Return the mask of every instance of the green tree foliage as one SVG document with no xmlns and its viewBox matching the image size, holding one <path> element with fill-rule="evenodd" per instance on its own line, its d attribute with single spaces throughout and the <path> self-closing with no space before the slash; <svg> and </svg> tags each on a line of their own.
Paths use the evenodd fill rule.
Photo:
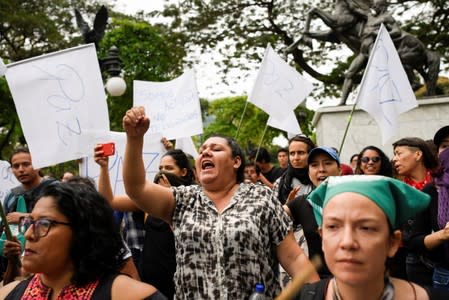
<svg viewBox="0 0 449 300">
<path fill-rule="evenodd" d="M 0 0 L 0 56 L 5 63 L 17 61 L 70 47 L 80 43 L 80 38 L 72 38 L 77 30 L 74 25 L 72 12 L 75 7 L 88 12 L 94 12 L 99 6 L 93 1 L 71 0 L 57 0 L 53 1 L 39 0 L 28 1 L 24 0 Z M 12 97 L 4 77 L 0 77 L 0 159 L 7 159 L 12 148 L 19 143 L 24 145 L 25 141 Z"/>
<path fill-rule="evenodd" d="M 420 0 L 397 0 L 394 6 L 400 16 L 412 11 L 416 11 L 412 16 L 407 18 L 404 15 L 403 29 L 415 35 L 426 45 L 431 49 L 439 52 L 442 56 L 445 63 L 448 63 L 449 53 L 449 2 L 446 0 L 434 0 L 430 1 Z"/>
<path fill-rule="evenodd" d="M 74 34 L 77 30 L 73 22 L 73 9 L 77 8 L 84 11 L 92 12 L 99 7 L 94 1 L 70 0 L 57 0 L 53 1 L 39 0 L 28 1 L 26 0 L 0 0 L 0 53 L 1 57 L 11 62 L 55 51 L 69 47 L 79 43 L 80 39 L 76 40 L 73 39 Z"/>
<path fill-rule="evenodd" d="M 303 33 L 307 13 L 313 6 L 332 14 L 335 0 L 304 0 L 300 1 L 280 0 L 269 0 L 265 1 L 243 0 L 239 1 L 223 0 L 198 1 L 193 0 L 181 0 L 174 4 L 166 5 L 163 15 L 173 20 L 172 27 L 178 31 L 188 34 L 189 44 L 199 46 L 203 52 L 216 49 L 225 56 L 224 60 L 216 63 L 224 68 L 229 69 L 236 67 L 244 70 L 261 60 L 267 43 L 271 43 L 277 52 L 281 53 Z M 403 28 L 415 35 L 430 48 L 441 53 L 443 61 L 447 63 L 449 55 L 448 39 L 449 17 L 449 1 L 443 0 L 430 1 L 420 0 L 396 0 L 390 1 L 390 10 L 395 12 L 403 22 Z M 304 71 L 325 84 L 325 88 L 319 96 L 334 96 L 339 93 L 338 89 L 343 82 L 343 75 L 352 58 L 348 55 L 342 56 L 335 51 L 346 47 L 340 44 L 322 43 L 312 50 L 307 47 L 297 48 L 289 57 L 300 72 Z M 312 29 L 321 31 L 328 29 L 324 24 L 315 21 L 312 25 Z M 228 75 L 225 71 L 222 79 L 226 82 Z M 335 68 L 330 71 L 318 71 L 328 70 L 330 66 Z"/>
<path fill-rule="evenodd" d="M 109 48 L 114 45 L 119 48 L 119 55 L 122 61 L 122 68 L 124 72 L 124 78 L 127 84 L 127 89 L 124 95 L 120 97 L 108 97 L 108 103 L 111 126 L 111 130 L 122 131 L 122 118 L 126 111 L 132 106 L 133 92 L 133 80 L 156 81 L 166 81 L 175 78 L 182 74 L 183 70 L 183 59 L 185 55 L 184 48 L 180 45 L 174 43 L 175 39 L 166 35 L 166 33 L 144 21 L 134 20 L 122 16 L 121 18 L 114 18 L 109 30 L 100 44 L 101 52 L 100 56 L 105 57 Z"/>
<path fill-rule="evenodd" d="M 0 0 L 0 57 L 4 59 L 5 63 L 22 60 L 31 57 L 72 47 L 83 43 L 82 39 L 74 18 L 74 8 L 78 9 L 91 27 L 93 19 L 100 6 L 96 1 L 66 0 L 45 1 L 41 0 L 32 1 L 18 0 Z M 161 81 L 171 79 L 180 75 L 182 71 L 182 64 L 185 53 L 182 45 L 183 38 L 181 34 L 172 34 L 162 26 L 153 27 L 147 22 L 123 15 L 108 9 L 111 17 L 105 35 L 100 45 L 99 57 L 105 57 L 109 48 L 113 45 L 118 46 L 123 64 L 124 76 L 127 82 L 127 92 L 121 97 L 108 99 L 109 112 L 112 130 L 122 131 L 121 120 L 126 110 L 132 106 L 132 83 L 134 79 L 143 80 Z M 4 78 L 0 78 L 0 159 L 7 160 L 12 149 L 17 144 L 22 144 L 26 143 L 9 89 Z M 65 170 L 77 172 L 77 163 L 73 161 L 53 167 L 46 168 L 45 172 L 59 178 Z"/>
<path fill-rule="evenodd" d="M 263 137 L 264 130 L 268 120 L 268 115 L 264 112 L 249 102 L 248 103 L 245 111 L 246 100 L 246 96 L 240 96 L 238 97 L 231 97 L 219 99 L 210 102 L 206 115 L 207 125 L 204 129 L 203 140 L 212 134 L 221 134 L 236 137 L 241 118 L 242 120 L 239 133 L 237 139 L 240 145 L 248 151 L 252 149 L 257 148 L 263 135 L 262 146 L 272 150 L 277 147 L 272 145 L 271 140 L 280 134 L 286 134 L 281 131 L 272 127 L 268 127 Z M 294 111 L 301 126 L 303 133 L 311 135 L 310 121 L 314 113 L 301 105 Z M 243 119 L 242 114 L 245 109 Z"/>
</svg>

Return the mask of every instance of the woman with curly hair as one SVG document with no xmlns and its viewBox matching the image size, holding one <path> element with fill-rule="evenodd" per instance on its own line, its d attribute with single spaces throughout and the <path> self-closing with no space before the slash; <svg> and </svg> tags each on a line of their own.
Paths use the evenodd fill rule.
<svg viewBox="0 0 449 300">
<path fill-rule="evenodd" d="M 100 194 L 86 184 L 63 183 L 49 186 L 43 190 L 31 213 L 20 221 L 20 229 L 24 234 L 26 241 L 22 264 L 24 270 L 35 275 L 25 280 L 13 282 L 0 289 L 0 299 L 139 299 L 167 299 L 152 286 L 135 280 L 125 275 L 121 275 L 117 273 L 123 263 L 123 245 L 118 228 L 114 221 L 112 210 Z"/>
<path fill-rule="evenodd" d="M 143 240 L 140 258 L 136 264 L 139 272 L 140 280 L 155 286 L 159 290 L 169 299 L 173 299 L 175 292 L 173 277 L 176 270 L 175 249 L 175 245 L 174 236 L 170 225 L 161 219 L 148 214 L 144 221 L 143 227 L 145 234 Z M 166 187 L 183 185 L 188 186 L 195 183 L 195 176 L 188 157 L 181 149 L 172 149 L 163 154 L 159 166 L 159 172 L 155 175 L 154 182 Z M 113 195 L 109 174 L 108 161 L 108 157 L 103 155 L 103 151 L 99 144 L 95 148 L 94 159 L 100 165 L 99 188 L 99 192 L 106 198 L 113 209 L 118 211 L 144 213 L 126 194 L 120 195 Z"/>
<path fill-rule="evenodd" d="M 358 158 L 355 171 L 355 174 L 374 175 L 380 175 L 390 177 L 392 177 L 393 173 L 392 166 L 390 160 L 382 150 L 377 147 L 371 145 L 366 147 L 358 154 Z"/>
</svg>

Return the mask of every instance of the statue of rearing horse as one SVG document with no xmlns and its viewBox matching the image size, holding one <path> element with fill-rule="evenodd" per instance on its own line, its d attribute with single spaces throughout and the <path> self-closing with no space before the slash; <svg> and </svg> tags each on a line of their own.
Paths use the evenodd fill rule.
<svg viewBox="0 0 449 300">
<path fill-rule="evenodd" d="M 371 30 L 371 39 L 374 33 L 374 41 L 381 23 L 375 26 L 369 24 L 372 28 L 366 28 L 368 19 L 372 20 L 374 15 L 383 14 L 388 14 L 386 11 L 387 4 L 385 0 L 362 0 L 336 0 L 334 9 L 332 14 L 316 8 L 312 8 L 308 13 L 303 34 L 302 36 L 286 49 L 286 53 L 290 52 L 302 43 L 310 47 L 312 46 L 311 39 L 334 43 L 345 43 L 356 55 L 345 75 L 340 105 L 344 105 L 349 94 L 353 86 L 354 79 L 365 66 L 370 50 L 370 46 L 368 50 L 362 44 L 367 35 L 367 30 Z M 434 95 L 436 88 L 436 81 L 439 73 L 440 57 L 438 53 L 429 50 L 415 37 L 399 29 L 399 37 L 393 38 L 397 50 L 412 87 L 416 88 L 419 84 L 416 80 L 414 73 L 414 69 L 422 76 L 427 85 L 427 95 Z M 310 32 L 311 21 L 315 16 L 321 19 L 330 29 L 326 31 Z M 389 14 L 387 19 L 391 24 L 396 22 Z"/>
<path fill-rule="evenodd" d="M 339 43 L 341 42 L 347 45 L 353 52 L 357 53 L 360 48 L 360 40 L 359 38 L 366 20 L 366 16 L 369 11 L 369 4 L 368 0 L 337 0 L 332 14 L 317 8 L 313 8 L 308 12 L 303 35 L 306 42 L 308 45 L 310 39 L 334 43 Z M 321 19 L 331 30 L 323 31 L 311 32 L 310 29 L 311 22 L 315 16 Z"/>
</svg>

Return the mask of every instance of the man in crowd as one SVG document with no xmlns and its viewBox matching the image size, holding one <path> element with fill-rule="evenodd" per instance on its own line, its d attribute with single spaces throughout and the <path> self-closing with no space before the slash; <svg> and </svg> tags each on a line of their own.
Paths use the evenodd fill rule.
<svg viewBox="0 0 449 300">
<path fill-rule="evenodd" d="M 278 158 L 279 167 L 285 170 L 287 169 L 288 165 L 288 159 L 289 155 L 288 150 L 287 148 L 279 148 L 277 152 L 277 160 Z"/>
<path fill-rule="evenodd" d="M 32 164 L 32 159 L 28 148 L 24 147 L 20 147 L 15 149 L 11 155 L 9 160 L 13 174 L 21 184 L 11 190 L 5 198 L 3 205 L 7 219 L 10 224 L 18 224 L 21 217 L 25 216 L 29 212 L 31 211 L 34 206 L 36 198 L 42 189 L 44 187 L 52 183 L 56 182 L 56 180 L 52 178 L 43 178 L 40 172 L 40 169 L 35 169 Z M 26 207 L 26 213 L 16 212 L 19 196 L 23 196 Z"/>
<path fill-rule="evenodd" d="M 252 183 L 256 184 L 261 182 L 259 180 L 260 172 L 261 172 L 259 167 L 257 165 L 250 163 L 249 163 L 245 165 L 244 174 L 244 182 L 247 183 Z"/>
<path fill-rule="evenodd" d="M 256 163 L 259 167 L 261 171 L 260 177 L 260 181 L 266 185 L 271 188 L 273 187 L 273 183 L 283 174 L 284 170 L 278 167 L 273 166 L 271 162 L 271 158 L 270 154 L 266 148 L 260 148 L 258 152 L 254 151 L 250 157 L 251 159 L 255 159 Z"/>
<path fill-rule="evenodd" d="M 7 194 L 3 203 L 4 211 L 11 230 L 14 236 L 18 233 L 17 227 L 21 217 L 26 216 L 33 209 L 36 199 L 40 192 L 45 186 L 58 182 L 52 178 L 43 178 L 40 172 L 40 169 L 35 169 L 32 164 L 32 160 L 30 152 L 27 147 L 18 147 L 12 153 L 9 160 L 13 174 L 20 183 L 20 185 L 11 189 L 11 191 Z M 2 257 L 0 260 L 1 264 L 0 269 L 1 275 L 6 270 L 7 261 Z"/>
</svg>

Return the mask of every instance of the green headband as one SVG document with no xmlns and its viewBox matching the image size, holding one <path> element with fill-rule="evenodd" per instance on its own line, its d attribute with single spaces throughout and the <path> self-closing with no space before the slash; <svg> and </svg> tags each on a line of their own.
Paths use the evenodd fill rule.
<svg viewBox="0 0 449 300">
<path fill-rule="evenodd" d="M 374 175 L 355 175 L 353 176 L 336 176 L 330 177 L 311 193 L 307 199 L 312 205 L 315 217 L 319 226 L 322 226 L 322 211 L 331 198 L 339 194 L 346 192 L 353 192 L 367 197 L 379 206 L 385 214 L 389 222 L 393 229 L 397 229 L 406 221 L 427 207 L 430 201 L 430 196 L 398 180 L 387 177 Z"/>
</svg>

